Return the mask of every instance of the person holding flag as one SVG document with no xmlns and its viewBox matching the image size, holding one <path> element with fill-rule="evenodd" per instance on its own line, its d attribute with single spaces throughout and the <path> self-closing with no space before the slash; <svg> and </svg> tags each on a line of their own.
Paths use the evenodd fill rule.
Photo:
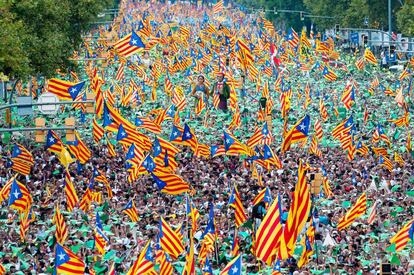
<svg viewBox="0 0 414 275">
<path fill-rule="evenodd" d="M 194 87 L 190 95 L 196 99 L 195 105 L 196 111 L 199 105 L 208 106 L 209 94 L 209 89 L 207 85 L 205 83 L 205 79 L 203 75 L 199 75 L 197 78 L 197 83 Z"/>
<path fill-rule="evenodd" d="M 212 97 L 213 95 L 213 104 L 216 109 L 219 109 L 226 113 L 227 113 L 228 110 L 227 101 L 230 97 L 230 88 L 228 84 L 225 81 L 223 72 L 219 72 L 217 75 L 217 80 L 212 87 L 211 92 Z"/>
</svg>

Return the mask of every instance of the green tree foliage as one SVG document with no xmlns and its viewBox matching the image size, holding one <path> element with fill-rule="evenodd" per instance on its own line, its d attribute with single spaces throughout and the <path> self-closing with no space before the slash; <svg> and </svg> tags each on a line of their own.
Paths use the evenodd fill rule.
<svg viewBox="0 0 414 275">
<path fill-rule="evenodd" d="M 336 19 L 315 18 L 314 22 L 315 22 L 319 29 L 332 28 L 336 23 L 342 26 L 351 27 L 364 27 L 364 19 L 369 17 L 369 10 L 367 0 L 339 0 L 334 2 L 327 0 L 304 0 L 305 6 L 307 7 L 311 14 L 316 15 L 332 16 Z"/>
<path fill-rule="evenodd" d="M 76 48 L 80 46 L 82 34 L 94 25 L 90 24 L 103 9 L 107 8 L 114 2 L 110 0 L 62 0 L 58 1 L 52 0 L 0 0 L 0 11 L 2 15 L 0 19 L 0 59 L 0 72 L 12 78 L 25 78 L 31 75 L 43 75 L 48 77 L 54 74 L 57 68 L 64 68 L 71 64 L 68 59 Z"/>
<path fill-rule="evenodd" d="M 323 16 L 336 16 L 343 13 L 347 8 L 348 0 L 339 0 L 334 3 L 332 1 L 322 0 L 318 0 L 314 1 L 310 0 L 304 0 L 304 4 L 307 9 L 312 15 Z M 319 30 L 327 28 L 332 28 L 338 21 L 333 19 L 327 18 L 312 18 L 313 22 L 315 23 Z"/>
<path fill-rule="evenodd" d="M 252 7 L 258 9 L 262 8 L 273 11 L 275 7 L 277 10 L 286 10 L 305 11 L 304 4 L 302 0 L 259 0 L 255 1 L 247 0 L 239 0 L 238 2 L 245 7 Z M 296 29 L 296 30 L 300 30 L 304 25 L 310 23 L 307 19 L 302 21 L 299 13 L 293 12 L 295 13 L 280 12 L 276 14 L 273 12 L 266 12 L 266 18 L 276 23 L 281 27 L 292 27 Z"/>
<path fill-rule="evenodd" d="M 404 35 L 413 36 L 414 36 L 414 1 L 412 0 L 407 0 L 401 8 L 397 13 L 397 25 L 399 29 Z"/>
<path fill-rule="evenodd" d="M 29 60 L 24 51 L 24 42 L 27 34 L 25 29 L 24 24 L 21 20 L 17 20 L 14 14 L 13 14 L 7 9 L 3 6 L 0 10 L 1 15 L 0 20 L 0 71 L 5 75 L 9 75 L 12 73 L 15 75 L 26 75 L 30 70 L 29 64 Z"/>
<path fill-rule="evenodd" d="M 287 27 L 293 26 L 296 30 L 300 30 L 301 26 L 308 25 L 313 22 L 319 30 L 332 28 L 338 23 L 341 27 L 360 28 L 370 28 L 388 30 L 388 2 L 385 0 L 338 0 L 334 1 L 328 0 L 262 0 L 255 1 L 245 0 L 238 0 L 240 4 L 247 7 L 272 9 L 275 7 L 279 10 L 299 10 L 307 12 L 312 15 L 334 17 L 336 18 L 322 18 L 312 17 L 314 18 L 305 17 L 305 21 L 301 21 L 299 13 L 289 13 L 281 12 L 276 15 L 272 12 L 267 12 L 267 18 Z M 406 0 L 403 8 L 401 8 L 401 0 L 391 0 L 393 25 L 393 30 L 395 31 L 397 17 L 403 17 L 397 25 L 401 30 L 406 29 L 403 22 L 413 20 L 413 13 L 412 8 L 414 0 Z M 368 18 L 368 25 L 365 25 L 365 18 Z"/>
<path fill-rule="evenodd" d="M 367 0 L 351 0 L 347 9 L 343 16 L 343 17 L 340 21 L 342 25 L 342 26 L 353 27 L 365 27 L 367 26 L 363 23 L 365 22 L 365 18 L 369 19 L 369 10 L 367 2 Z"/>
</svg>

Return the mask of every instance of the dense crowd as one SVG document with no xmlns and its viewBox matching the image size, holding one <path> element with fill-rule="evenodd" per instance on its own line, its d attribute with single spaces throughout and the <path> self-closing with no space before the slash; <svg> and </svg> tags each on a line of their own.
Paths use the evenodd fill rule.
<svg viewBox="0 0 414 275">
<path fill-rule="evenodd" d="M 400 84 L 406 90 L 406 110 L 412 111 L 411 80 L 398 81 L 399 73 L 394 73 L 369 65 L 361 71 L 354 69 L 355 57 L 338 53 L 341 57 L 333 63 L 348 66 L 335 81 L 326 81 L 320 71 L 300 70 L 295 62 L 298 57 L 288 57 L 285 62 L 272 69 L 285 76 L 283 85 L 295 88 L 287 118 L 290 127 L 307 112 L 314 121 L 319 117 L 319 98 L 328 102 L 329 118 L 323 124 L 324 137 L 320 144 L 321 158 L 309 153 L 308 146 L 294 146 L 284 153 L 281 149 L 285 120 L 281 118 L 279 94 L 273 87 L 277 79 L 274 73 L 270 76 L 262 75 L 264 81 L 246 78 L 236 63 L 236 58 L 230 60 L 225 77 L 234 76 L 239 82 L 235 90 L 243 120 L 233 133 L 242 141 L 246 141 L 263 122 L 257 121 L 264 82 L 271 83 L 270 93 L 275 104 L 271 113 L 273 139 L 271 147 L 282 163 L 282 169 L 268 169 L 255 165 L 261 181 L 252 174 L 252 165 L 246 165 L 246 156 L 197 157 L 189 146 L 177 145 L 181 151 L 175 156 L 178 166 L 175 173 L 191 186 L 193 203 L 201 215 L 195 235 L 195 256 L 199 251 L 203 233 L 208 221 L 209 204 L 213 203 L 218 239 L 210 260 L 215 273 L 223 269 L 232 258 L 232 244 L 235 232 L 233 208 L 228 205 L 233 186 L 237 186 L 249 220 L 237 230 L 244 272 L 251 274 L 270 274 L 271 270 L 253 255 L 254 233 L 265 213 L 252 204 L 262 187 L 268 187 L 273 197 L 280 195 L 283 215 L 282 222 L 286 221 L 297 179 L 299 160 L 303 160 L 310 168 L 308 174 L 322 171 L 329 182 L 333 195 L 328 198 L 323 190 L 311 191 L 312 208 L 311 213 L 315 229 L 314 253 L 309 263 L 299 269 L 296 264 L 301 253 L 299 244 L 293 260 L 281 262 L 282 274 L 379 274 L 380 262 L 391 262 L 394 274 L 410 274 L 414 269 L 411 240 L 404 251 L 394 252 L 390 246 L 389 239 L 414 217 L 413 199 L 414 165 L 412 153 L 406 150 L 407 133 L 412 132 L 412 122 L 405 128 L 397 127 L 388 121 L 401 115 L 402 111 L 391 97 L 377 88 L 373 94 L 368 92 L 371 81 L 377 77 L 385 87 L 396 90 Z M 93 156 L 80 169 L 76 163 L 70 164 L 69 169 L 77 193 L 80 198 L 89 184 L 94 168 L 103 172 L 111 185 L 113 197 L 108 200 L 105 184 L 95 181 L 94 190 L 103 194 L 102 203 L 93 202 L 87 214 L 76 207 L 72 212 L 66 212 L 66 199 L 64 190 L 65 168 L 57 156 L 27 137 L 16 136 L 7 142 L 0 142 L 0 188 L 16 173 L 5 165 L 13 144 L 17 141 L 32 153 L 35 163 L 29 176 L 18 175 L 17 180 L 25 184 L 32 196 L 35 219 L 30 224 L 24 241 L 20 241 L 18 216 L 16 211 L 7 207 L 7 200 L 3 201 L 0 211 L 0 261 L 11 274 L 52 274 L 55 263 L 54 246 L 56 241 L 52 221 L 56 205 L 63 211 L 70 235 L 64 244 L 88 264 L 85 272 L 105 274 L 114 261 L 117 274 L 126 274 L 149 239 L 156 245 L 161 216 L 174 228 L 182 228 L 186 240 L 191 223 L 187 214 L 185 194 L 174 196 L 159 192 L 155 182 L 149 175 L 140 176 L 135 182 L 129 182 L 124 151 L 117 145 L 116 156 L 109 156 L 106 142 L 94 143 L 91 135 L 93 116 L 88 115 L 78 130 Z M 123 2 L 118 20 L 110 29 L 95 31 L 115 41 L 138 27 L 142 14 L 148 12 L 152 20 L 160 22 L 173 22 L 191 30 L 190 44 L 180 43 L 183 48 L 175 49 L 175 57 L 191 50 L 201 34 L 201 22 L 226 25 L 230 29 L 254 43 L 260 43 L 250 35 L 264 28 L 258 23 L 262 17 L 256 14 L 248 15 L 241 12 L 222 11 L 222 20 L 214 19 L 210 8 L 198 8 L 184 4 L 167 5 Z M 192 68 L 193 81 L 187 80 L 186 69 L 170 75 L 173 86 L 181 86 L 186 90 L 187 106 L 180 114 L 181 120 L 190 124 L 200 142 L 210 145 L 222 144 L 222 133 L 230 124 L 235 112 L 235 108 L 213 108 L 214 87 L 221 87 L 220 73 L 197 72 Z M 391 171 L 378 163 L 378 157 L 372 150 L 366 155 L 355 154 L 354 160 L 349 160 L 345 151 L 330 136 L 331 130 L 345 118 L 334 114 L 344 88 L 352 80 L 358 87 L 356 103 L 348 113 L 353 113 L 358 138 L 371 146 L 373 130 L 379 122 L 386 129 L 392 145 L 388 153 L 398 152 L 405 164 L 394 162 Z M 337 224 L 363 191 L 367 193 L 368 209 L 377 201 L 377 212 L 373 225 L 366 224 L 367 213 L 346 229 L 338 231 Z M 121 113 L 128 119 L 138 113 L 144 117 L 157 108 L 166 108 L 171 102 L 160 86 L 156 102 L 151 101 L 151 86 L 143 90 L 147 101 L 138 106 L 121 107 Z M 153 63 L 164 62 L 168 54 L 169 46 L 157 46 L 148 51 L 134 55 L 129 60 L 140 63 L 149 76 Z M 95 214 L 98 210 L 110 243 L 105 256 L 97 255 L 94 245 Z M 77 56 L 98 57 L 106 53 L 105 46 L 95 41 L 89 41 Z M 200 97 L 193 99 L 199 91 L 202 95 L 213 91 L 202 114 L 209 113 L 205 122 L 204 116 L 195 116 L 193 111 Z M 135 224 L 121 211 L 131 199 L 135 202 L 140 220 Z M 110 83 L 115 77 L 119 63 L 115 57 L 106 65 L 105 80 Z M 311 102 L 307 108 L 303 107 L 308 99 L 302 92 L 307 82 L 312 88 Z M 163 123 L 161 136 L 167 140 L 171 131 L 172 120 Z M 184 253 L 174 264 L 176 275 L 183 267 L 185 259 Z M 58 123 L 73 110 L 68 107 L 51 122 Z M 205 76 L 209 84 L 200 88 L 196 81 L 199 75 Z M 265 53 L 255 52 L 259 59 L 269 59 L 270 54 L 267 49 Z M 79 76 L 86 76 L 87 68 L 80 63 Z M 321 62 L 316 54 L 304 63 Z M 281 48 L 286 47 L 281 34 L 276 42 Z M 364 122 L 363 114 L 366 107 L 369 114 L 368 123 Z M 141 81 L 132 70 L 128 77 Z M 126 79 L 115 85 L 128 85 Z M 199 275 L 203 266 L 197 265 Z"/>
</svg>

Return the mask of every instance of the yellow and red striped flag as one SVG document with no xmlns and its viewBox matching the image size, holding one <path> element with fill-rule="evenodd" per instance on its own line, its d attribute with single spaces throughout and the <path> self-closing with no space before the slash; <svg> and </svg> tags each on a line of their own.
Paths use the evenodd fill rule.
<svg viewBox="0 0 414 275">
<path fill-rule="evenodd" d="M 327 198 L 331 198 L 334 195 L 329 184 L 328 178 L 326 177 L 324 177 L 323 180 L 323 186 L 324 192 Z"/>
<path fill-rule="evenodd" d="M 31 170 L 31 166 L 29 163 L 17 160 L 8 159 L 6 163 L 6 168 L 10 168 L 14 171 L 23 175 L 27 176 L 30 174 Z"/>
<path fill-rule="evenodd" d="M 13 209 L 17 210 L 21 213 L 29 211 L 30 208 L 33 200 L 31 196 L 29 191 L 26 186 L 18 181 L 14 178 L 10 186 L 9 196 L 9 200 L 8 205 Z"/>
<path fill-rule="evenodd" d="M 319 107 L 321 118 L 322 116 L 323 121 L 326 121 L 328 117 L 327 109 L 326 109 L 323 99 L 321 98 L 319 103 Z"/>
<path fill-rule="evenodd" d="M 217 14 L 219 13 L 224 9 L 224 5 L 222 0 L 219 1 L 215 4 L 213 6 L 213 14 Z"/>
<path fill-rule="evenodd" d="M 265 144 L 270 145 L 273 139 L 272 136 L 271 132 L 269 131 L 267 122 L 265 122 L 262 127 L 258 127 L 253 134 L 246 143 L 249 147 L 253 148 L 258 144 Z"/>
<path fill-rule="evenodd" d="M 358 70 L 363 70 L 363 69 L 365 65 L 364 60 L 363 58 L 360 58 L 356 60 L 355 65 Z"/>
<path fill-rule="evenodd" d="M 232 244 L 231 255 L 234 257 L 238 255 L 239 253 L 240 248 L 238 242 L 238 237 L 237 230 L 235 230 Z"/>
<path fill-rule="evenodd" d="M 56 257 L 55 264 L 56 274 L 60 274 L 83 275 L 85 270 L 85 265 L 83 261 L 68 248 L 61 245 L 61 244 L 57 243 L 55 249 L 55 259 Z"/>
<path fill-rule="evenodd" d="M 256 233 L 256 245 L 255 254 L 257 258 L 270 265 L 276 256 L 279 246 L 280 240 L 282 236 L 283 231 L 281 223 L 281 206 L 280 197 L 279 194 L 268 209 L 266 214 L 261 223 Z"/>
<path fill-rule="evenodd" d="M 222 275 L 242 274 L 242 257 L 240 253 L 238 256 L 231 260 L 219 274 Z"/>
<path fill-rule="evenodd" d="M 309 215 L 311 205 L 309 188 L 306 181 L 306 167 L 302 164 L 301 160 L 299 164 L 298 175 L 298 181 L 296 185 L 291 204 L 288 214 L 288 218 L 285 226 L 283 232 L 283 236 L 281 239 L 279 250 L 279 259 L 285 259 L 291 257 L 295 248 L 297 238 L 299 234 L 302 230 L 306 223 L 307 219 Z"/>
<path fill-rule="evenodd" d="M 14 162 L 17 161 L 28 163 L 30 166 L 34 165 L 34 160 L 32 154 L 22 145 L 16 143 L 13 148 L 11 158 Z"/>
<path fill-rule="evenodd" d="M 157 168 L 153 171 L 152 176 L 153 178 L 156 183 L 159 190 L 164 193 L 174 195 L 178 195 L 189 191 L 190 187 L 188 183 L 183 180 L 182 178 L 175 174 L 169 172 L 164 169 Z"/>
<path fill-rule="evenodd" d="M 321 141 L 323 137 L 323 132 L 321 124 L 319 120 L 316 120 L 315 123 L 314 128 L 316 137 L 317 137 L 319 141 Z"/>
<path fill-rule="evenodd" d="M 190 236 L 189 249 L 186 256 L 186 262 L 183 270 L 181 274 L 182 275 L 195 275 L 196 273 L 195 265 L 194 248 L 194 243 L 193 232 L 194 231 L 190 230 Z"/>
<path fill-rule="evenodd" d="M 373 224 L 374 221 L 376 217 L 377 211 L 377 202 L 376 200 L 371 208 L 369 216 L 367 222 L 369 225 Z"/>
<path fill-rule="evenodd" d="M 64 187 L 66 198 L 66 207 L 67 211 L 71 212 L 74 208 L 76 204 L 77 204 L 79 200 L 75 189 L 73 185 L 69 171 L 66 168 L 65 175 L 65 180 L 64 178 L 65 183 Z"/>
<path fill-rule="evenodd" d="M 133 31 L 132 32 L 124 37 L 118 41 L 113 45 L 114 49 L 117 51 L 118 55 L 125 57 L 128 57 L 135 53 L 143 51 L 145 49 L 145 45 L 140 37 Z"/>
<path fill-rule="evenodd" d="M 304 117 L 297 122 L 285 136 L 282 143 L 281 148 L 282 152 L 288 151 L 290 148 L 292 144 L 305 141 L 307 141 L 310 124 L 310 119 L 309 115 L 305 115 Z"/>
<path fill-rule="evenodd" d="M 404 166 L 405 164 L 405 162 L 401 156 L 396 152 L 394 152 L 394 161 L 398 163 L 399 164 L 401 165 L 399 166 Z"/>
<path fill-rule="evenodd" d="M 133 200 L 130 200 L 127 204 L 123 209 L 122 211 L 129 216 L 132 222 L 138 222 L 139 220 L 138 213 L 137 209 Z"/>
<path fill-rule="evenodd" d="M 86 213 L 89 209 L 92 201 L 92 192 L 91 187 L 92 189 L 92 184 L 90 184 L 87 188 L 79 204 L 79 208 L 84 212 Z"/>
<path fill-rule="evenodd" d="M 366 48 L 364 54 L 364 60 L 374 65 L 378 65 L 376 64 L 378 63 L 376 58 L 372 52 L 369 48 Z"/>
<path fill-rule="evenodd" d="M 20 238 L 22 242 L 24 242 L 26 238 L 26 234 L 28 230 L 30 222 L 29 213 L 21 213 L 19 219 L 20 224 L 19 229 Z M 1 275 L 1 271 L 0 273 Z"/>
<path fill-rule="evenodd" d="M 161 217 L 159 225 L 160 229 L 159 233 L 159 237 L 161 246 L 165 252 L 167 252 L 173 259 L 177 259 L 178 256 L 184 251 L 184 247 L 179 237 L 176 233 L 165 220 Z"/>
<path fill-rule="evenodd" d="M 105 255 L 107 247 L 109 243 L 109 239 L 108 238 L 104 232 L 103 229 L 100 219 L 99 213 L 97 211 L 96 213 L 96 224 L 94 238 L 95 242 L 95 246 L 98 251 L 99 254 L 101 255 Z"/>
<path fill-rule="evenodd" d="M 65 100 L 70 100 L 75 101 L 75 100 L 79 93 L 82 89 L 85 83 L 85 82 L 74 83 L 67 81 L 62 80 L 55 78 L 53 78 L 48 81 L 47 89 L 50 93 L 54 94 L 60 98 L 58 99 Z"/>
<path fill-rule="evenodd" d="M 239 109 L 238 106 L 233 114 L 232 119 L 228 127 L 229 130 L 233 130 L 239 128 L 241 125 L 241 118 Z"/>
<path fill-rule="evenodd" d="M 400 82 L 401 81 L 407 77 L 409 77 L 411 73 L 409 69 L 406 67 L 401 73 L 399 77 Z"/>
<path fill-rule="evenodd" d="M 197 101 L 197 103 L 195 109 L 195 113 L 198 117 L 199 116 L 205 107 L 204 97 L 202 95 Z"/>
<path fill-rule="evenodd" d="M 173 273 L 173 268 L 171 263 L 165 252 L 159 247 L 156 252 L 156 256 L 157 262 L 160 266 L 160 275 L 172 275 Z"/>
<path fill-rule="evenodd" d="M 108 275 L 115 275 L 115 262 L 113 262 L 108 271 Z"/>
<path fill-rule="evenodd" d="M 338 225 L 337 227 L 339 231 L 351 225 L 355 220 L 366 212 L 366 201 L 367 203 L 366 193 L 363 193 L 357 200 L 353 206 L 348 210 L 344 217 L 343 217 L 339 220 Z"/>
<path fill-rule="evenodd" d="M 320 158 L 322 157 L 322 153 L 318 146 L 318 139 L 315 134 L 312 138 L 311 145 L 309 149 L 309 152 Z"/>
<path fill-rule="evenodd" d="M 115 79 L 118 81 L 120 81 L 124 79 L 124 69 L 125 65 L 121 62 L 120 61 L 120 65 L 116 74 Z"/>
<path fill-rule="evenodd" d="M 380 155 L 379 158 L 379 164 L 384 167 L 391 173 L 393 169 L 393 165 L 390 159 L 386 156 Z"/>
<path fill-rule="evenodd" d="M 68 148 L 72 154 L 73 155 L 78 159 L 81 164 L 85 164 L 90 158 L 92 154 L 83 141 L 82 141 L 78 131 L 75 130 L 75 140 L 72 142 L 67 142 Z"/>
<path fill-rule="evenodd" d="M 46 149 L 53 153 L 60 154 L 63 149 L 63 144 L 61 140 L 56 134 L 53 130 L 49 130 L 46 137 Z"/>
<path fill-rule="evenodd" d="M 390 243 L 396 245 L 396 251 L 400 251 L 404 249 L 408 242 L 410 238 L 410 230 L 412 230 L 414 219 L 410 221 L 403 226 L 400 231 L 399 231 L 390 239 Z"/>
<path fill-rule="evenodd" d="M 402 116 L 398 118 L 394 119 L 389 119 L 388 121 L 395 124 L 397 127 L 401 127 L 405 126 L 408 127 L 409 123 L 409 117 L 408 112 L 404 112 L 406 113 Z"/>
<path fill-rule="evenodd" d="M 127 274 L 128 275 L 142 274 L 151 275 L 156 275 L 157 273 L 154 269 L 154 265 L 152 255 L 150 244 L 149 240 L 146 245 L 142 251 L 137 259 L 129 270 Z"/>
<path fill-rule="evenodd" d="M 247 216 L 244 209 L 239 193 L 236 186 L 234 186 L 229 200 L 228 205 L 234 208 L 235 210 L 235 215 L 236 227 L 239 227 L 247 221 Z"/>
<path fill-rule="evenodd" d="M 110 157 L 114 157 L 116 156 L 116 152 L 114 146 L 108 138 L 109 137 L 105 136 L 106 144 L 107 150 L 108 148 L 108 153 Z"/>
<path fill-rule="evenodd" d="M 61 244 L 63 244 L 67 238 L 68 236 L 68 229 L 63 216 L 60 211 L 59 207 L 57 206 L 56 205 L 55 211 L 52 222 L 56 225 L 56 232 L 55 230 L 56 241 Z"/>
<path fill-rule="evenodd" d="M 264 199 L 266 192 L 267 188 L 265 188 L 261 190 L 254 199 L 253 201 L 253 205 L 257 205 L 263 201 L 264 201 Z"/>
<path fill-rule="evenodd" d="M 224 148 L 227 155 L 237 155 L 241 154 L 248 155 L 254 154 L 251 148 L 241 142 L 235 137 L 230 133 L 226 131 L 224 131 L 224 136 L 223 134 L 224 142 Z"/>
</svg>

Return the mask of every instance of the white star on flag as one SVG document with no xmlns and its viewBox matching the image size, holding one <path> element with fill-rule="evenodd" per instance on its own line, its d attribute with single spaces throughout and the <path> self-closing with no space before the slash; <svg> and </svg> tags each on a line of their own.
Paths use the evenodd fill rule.
<svg viewBox="0 0 414 275">
<path fill-rule="evenodd" d="M 65 255 L 62 253 L 58 255 L 60 261 L 63 261 L 65 259 Z"/>
</svg>

